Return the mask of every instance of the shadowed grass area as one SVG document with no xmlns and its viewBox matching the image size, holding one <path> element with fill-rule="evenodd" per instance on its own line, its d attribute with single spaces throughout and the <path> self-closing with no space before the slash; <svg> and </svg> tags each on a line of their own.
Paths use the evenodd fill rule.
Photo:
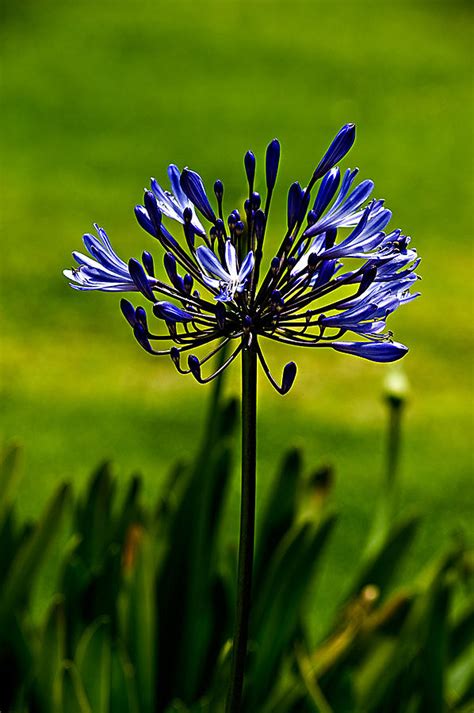
<svg viewBox="0 0 474 713">
<path fill-rule="evenodd" d="M 283 155 L 268 244 L 277 245 L 285 217 L 287 185 L 297 179 L 304 183 L 335 133 L 346 120 L 358 123 L 358 139 L 344 166 L 360 165 L 362 178 L 371 177 L 394 214 L 393 226 L 409 231 L 422 257 L 422 298 L 396 315 L 389 325 L 411 351 L 403 363 L 413 388 L 404 431 L 403 481 L 406 503 L 428 511 L 425 533 L 411 566 L 415 568 L 434 544 L 467 520 L 466 487 L 472 464 L 469 440 L 472 346 L 465 331 L 472 318 L 472 222 L 468 206 L 471 103 L 469 8 L 465 3 L 248 2 L 56 3 L 47 1 L 5 4 L 2 36 L 4 71 L 1 126 L 3 165 L 2 340 L 2 426 L 5 437 L 25 443 L 25 476 L 20 507 L 25 515 L 36 514 L 57 483 L 66 477 L 81 485 L 96 463 L 106 457 L 117 462 L 123 480 L 133 469 L 144 471 L 148 494 L 155 495 L 172 460 L 192 454 L 201 429 L 207 390 L 176 374 L 169 361 L 152 360 L 136 347 L 117 309 L 117 299 L 109 295 L 80 295 L 70 290 L 60 273 L 94 219 L 106 228 L 122 257 L 156 247 L 135 223 L 132 210 L 151 174 L 164 180 L 167 163 L 190 164 L 209 182 L 218 177 L 225 181 L 227 210 L 242 202 L 244 187 L 242 156 L 248 147 L 256 151 L 261 189 L 264 145 L 275 135 L 282 141 Z M 384 412 L 379 398 L 386 369 L 342 354 L 297 352 L 299 372 L 294 390 L 283 400 L 262 382 L 260 405 L 260 502 L 279 455 L 291 443 L 304 443 L 308 469 L 323 461 L 335 463 L 343 525 L 338 529 L 318 606 L 329 606 L 348 561 L 357 556 L 383 467 Z M 234 536 L 238 504 L 238 481 L 235 477 L 228 537 Z M 279 365 L 296 355 L 271 348 L 272 363 Z M 238 390 L 238 368 L 234 368 L 227 388 Z"/>
</svg>

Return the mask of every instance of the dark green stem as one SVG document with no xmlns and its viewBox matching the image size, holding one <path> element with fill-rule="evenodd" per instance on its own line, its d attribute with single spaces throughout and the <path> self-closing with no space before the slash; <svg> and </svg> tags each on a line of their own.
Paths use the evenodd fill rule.
<svg viewBox="0 0 474 713">
<path fill-rule="evenodd" d="M 256 409 L 257 387 L 257 356 L 255 350 L 244 347 L 242 354 L 242 472 L 240 530 L 237 585 L 237 596 L 231 671 L 231 679 L 226 708 L 226 713 L 240 713 L 244 678 L 251 600 L 252 575 L 254 547 L 256 478 Z"/>
<path fill-rule="evenodd" d="M 401 428 L 401 419 L 403 406 L 403 402 L 398 399 L 389 399 L 389 425 L 387 449 L 387 485 L 391 492 L 394 488 L 396 483 L 400 450 Z"/>
</svg>

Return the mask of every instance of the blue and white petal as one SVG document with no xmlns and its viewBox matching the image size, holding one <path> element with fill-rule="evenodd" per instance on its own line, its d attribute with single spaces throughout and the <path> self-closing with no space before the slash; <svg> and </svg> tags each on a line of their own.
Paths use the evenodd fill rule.
<svg viewBox="0 0 474 713">
<path fill-rule="evenodd" d="M 244 259 L 241 266 L 239 271 L 238 276 L 239 283 L 243 285 L 252 272 L 254 267 L 255 261 L 254 255 L 251 250 Z"/>
<path fill-rule="evenodd" d="M 164 215 L 182 224 L 184 223 L 183 213 L 186 208 L 190 209 L 192 213 L 191 223 L 195 229 L 199 234 L 204 235 L 205 231 L 201 223 L 196 214 L 193 203 L 189 199 L 184 192 L 180 184 L 181 173 L 176 165 L 170 164 L 168 168 L 168 174 L 170 181 L 172 192 L 166 191 L 162 188 L 154 178 L 151 181 L 151 188 L 157 200 L 158 206 Z"/>
<path fill-rule="evenodd" d="M 196 258 L 202 271 L 209 274 L 214 277 L 226 282 L 231 281 L 231 276 L 228 271 L 224 269 L 214 252 L 209 248 L 205 246 L 199 246 L 196 251 Z"/>
<path fill-rule="evenodd" d="M 237 255 L 236 250 L 234 246 L 230 240 L 227 240 L 225 246 L 225 256 L 227 268 L 229 274 L 232 280 L 238 280 L 237 259 Z"/>
<path fill-rule="evenodd" d="M 236 251 L 230 240 L 227 240 L 225 247 L 225 257 L 227 269 L 224 268 L 215 254 L 211 249 L 205 246 L 199 246 L 196 251 L 196 258 L 203 273 L 203 280 L 213 289 L 220 289 L 219 294 L 214 298 L 218 301 L 226 302 L 234 299 L 235 293 L 241 292 L 245 287 L 249 276 L 254 266 L 254 256 L 252 250 L 247 254 L 239 271 L 238 266 Z M 212 282 L 208 279 L 211 278 Z"/>
<path fill-rule="evenodd" d="M 95 224 L 99 237 L 88 234 L 83 235 L 83 241 L 86 248 L 90 253 L 92 257 L 76 251 L 72 255 L 80 267 L 69 270 L 64 270 L 63 273 L 70 281 L 71 286 L 75 289 L 85 291 L 96 290 L 100 291 L 121 292 L 138 291 L 139 289 L 133 279 L 128 265 L 117 256 L 105 231 Z M 143 274 L 143 287 L 151 296 L 153 287 L 157 282 L 156 278 L 148 276 L 141 266 Z"/>
</svg>

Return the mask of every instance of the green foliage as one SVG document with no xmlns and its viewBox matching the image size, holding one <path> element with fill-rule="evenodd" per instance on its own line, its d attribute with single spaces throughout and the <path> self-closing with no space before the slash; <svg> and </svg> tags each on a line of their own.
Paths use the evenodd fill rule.
<svg viewBox="0 0 474 713">
<path fill-rule="evenodd" d="M 1 350 L 2 400 L 0 431 L 5 439 L 21 439 L 27 468 L 20 489 L 19 516 L 36 518 L 57 484 L 66 477 L 81 491 L 93 467 L 106 456 L 120 464 L 120 474 L 143 471 L 145 498 L 163 490 L 167 468 L 183 448 L 176 429 L 192 434 L 207 391 L 176 373 L 167 360 L 149 358 L 137 347 L 119 312 L 118 297 L 96 293 L 80 296 L 68 287 L 61 270 L 72 265 L 71 252 L 96 220 L 105 227 L 123 259 L 150 249 L 162 275 L 163 252 L 137 225 L 132 211 L 151 175 L 166 183 L 167 164 L 187 165 L 203 174 L 209 193 L 216 178 L 224 180 L 226 212 L 242 206 L 246 188 L 242 157 L 249 147 L 257 153 L 257 191 L 264 188 L 264 146 L 275 136 L 282 140 L 282 158 L 265 255 L 270 259 L 286 231 L 286 193 L 292 180 L 306 184 L 334 132 L 346 121 L 356 121 L 359 138 L 341 169 L 360 166 L 360 179 L 373 178 L 376 198 L 385 198 L 394 215 L 392 227 L 407 230 L 420 253 L 423 297 L 391 317 L 390 328 L 411 350 L 405 361 L 417 397 L 410 410 L 403 463 L 407 500 L 426 509 L 425 534 L 411 551 L 409 565 L 416 568 L 460 521 L 469 525 L 472 512 L 464 493 L 472 481 L 471 415 L 473 350 L 468 325 L 472 324 L 472 211 L 470 198 L 472 99 L 472 2 L 422 0 L 402 2 L 289 0 L 191 0 L 123 2 L 37 0 L 2 0 L 2 102 L 0 125 L 2 176 Z M 331 581 L 325 584 L 325 609 L 337 595 L 339 579 L 356 557 L 371 513 L 368 493 L 376 489 L 381 451 L 372 447 L 381 414 L 374 390 L 386 368 L 346 356 L 298 350 L 298 378 L 290 400 L 278 401 L 263 379 L 259 397 L 259 419 L 268 434 L 259 443 L 259 490 L 266 493 L 275 472 L 275 456 L 299 439 L 318 456 L 335 464 L 344 512 L 330 547 L 338 550 Z M 278 369 L 296 354 L 276 343 L 271 362 Z M 446 268 L 447 242 L 456 244 Z M 229 378 L 239 380 L 236 367 Z"/>
<path fill-rule="evenodd" d="M 9 449 L 0 472 L 0 563 L 3 575 L 0 603 L 0 709 L 18 713 L 210 713 L 223 710 L 229 672 L 235 582 L 235 551 L 230 562 L 222 545 L 222 528 L 230 479 L 237 411 L 235 402 L 223 402 L 217 383 L 204 436 L 193 464 L 176 466 L 170 475 L 166 492 L 154 509 L 142 505 L 140 478 L 135 476 L 121 499 L 109 467 L 105 464 L 92 476 L 86 494 L 72 497 L 68 485 L 60 488 L 37 523 L 23 527 L 16 522 L 12 497 L 17 481 L 17 450 Z M 310 478 L 305 475 L 301 453 L 292 449 L 283 460 L 259 522 L 256 550 L 254 591 L 244 708 L 249 713 L 434 713 L 466 711 L 472 707 L 473 679 L 468 657 L 474 626 L 473 608 L 462 604 L 473 565 L 465 545 L 458 540 L 437 556 L 414 581 L 397 588 L 393 584 L 420 524 L 419 516 L 390 520 L 392 489 L 387 483 L 374 515 L 366 549 L 342 582 L 338 616 L 316 648 L 310 643 L 305 622 L 312 605 L 307 598 L 337 519 L 327 503 L 332 483 L 332 472 L 323 468 Z M 52 548 L 60 553 L 55 572 L 55 594 L 47 611 L 35 619 L 31 607 L 36 583 Z"/>
</svg>

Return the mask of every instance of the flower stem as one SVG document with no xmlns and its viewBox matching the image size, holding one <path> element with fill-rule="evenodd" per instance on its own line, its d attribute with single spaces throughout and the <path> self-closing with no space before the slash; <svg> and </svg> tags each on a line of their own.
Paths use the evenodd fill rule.
<svg viewBox="0 0 474 713">
<path fill-rule="evenodd" d="M 257 356 L 255 350 L 245 346 L 242 355 L 242 473 L 240 530 L 237 587 L 237 596 L 230 686 L 227 700 L 226 713 L 240 713 L 241 704 L 247 645 L 250 609 L 254 547 L 256 475 L 256 409 L 257 387 Z"/>
<path fill-rule="evenodd" d="M 392 490 L 395 485 L 397 476 L 400 452 L 401 430 L 401 420 L 403 408 L 403 401 L 395 399 L 390 400 L 389 427 L 387 450 L 387 487 Z"/>
</svg>

